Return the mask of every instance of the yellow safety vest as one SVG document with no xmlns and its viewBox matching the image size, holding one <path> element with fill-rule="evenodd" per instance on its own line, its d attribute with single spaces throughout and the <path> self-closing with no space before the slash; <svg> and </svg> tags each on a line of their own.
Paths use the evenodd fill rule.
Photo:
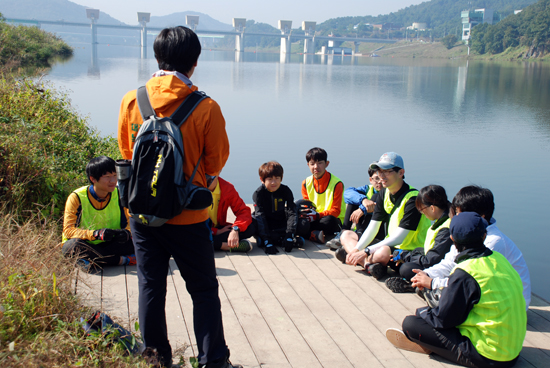
<svg viewBox="0 0 550 368">
<path fill-rule="evenodd" d="M 449 228 L 451 220 L 450 218 L 446 218 L 448 219 L 441 223 L 438 227 L 434 228 L 436 225 L 438 221 L 437 220 L 435 224 L 428 228 L 424 244 L 424 254 L 427 254 L 429 250 L 433 248 L 435 242 L 435 238 L 436 238 L 440 230 L 445 228 Z"/>
<path fill-rule="evenodd" d="M 393 231 L 395 231 L 399 225 L 404 214 L 405 206 L 408 200 L 418 195 L 418 191 L 410 186 L 411 190 L 405 195 L 398 207 L 392 212 L 394 205 L 390 199 L 390 191 L 386 188 L 384 196 L 384 208 L 387 214 L 391 214 L 387 227 L 387 233 L 386 238 L 389 238 Z M 409 231 L 402 244 L 395 246 L 396 248 L 404 250 L 411 250 L 423 246 L 426 236 L 427 231 L 431 223 L 424 215 L 422 215 L 418 225 L 416 231 Z"/>
<path fill-rule="evenodd" d="M 109 202 L 105 208 L 99 210 L 93 207 L 88 196 L 88 186 L 84 186 L 74 191 L 80 199 L 81 209 L 79 228 L 89 230 L 95 230 L 104 228 L 113 229 L 121 229 L 120 225 L 122 213 L 119 204 L 119 200 L 118 187 L 111 194 Z M 103 242 L 102 240 L 88 241 L 94 244 L 96 244 Z M 68 240 L 64 235 L 63 237 L 63 243 Z"/>
<path fill-rule="evenodd" d="M 473 277 L 479 285 L 481 292 L 481 296 L 479 301 L 470 312 L 467 318 L 458 328 L 461 334 L 469 338 L 479 354 L 490 359 L 503 362 L 515 359 L 520 353 L 526 333 L 526 327 L 527 321 L 525 300 L 523 296 L 523 288 L 521 279 L 518 273 L 504 256 L 497 252 L 493 252 L 490 256 L 468 259 L 456 265 L 451 274 L 458 268 L 462 269 Z"/>
<path fill-rule="evenodd" d="M 332 206 L 334 195 L 334 190 L 336 185 L 342 181 L 334 175 L 327 173 L 331 175 L 331 178 L 328 185 L 326 190 L 322 193 L 317 193 L 314 187 L 313 180 L 313 175 L 306 179 L 306 188 L 308 195 L 310 201 L 315 204 L 317 212 L 322 212 L 330 209 Z M 345 205 L 344 196 L 342 195 L 340 210 L 338 217 L 342 223 L 344 222 L 345 212 Z"/>
</svg>

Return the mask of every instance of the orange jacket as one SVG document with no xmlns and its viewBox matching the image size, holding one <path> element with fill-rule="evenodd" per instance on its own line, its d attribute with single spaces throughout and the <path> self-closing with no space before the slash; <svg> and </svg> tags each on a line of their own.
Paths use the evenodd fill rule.
<svg viewBox="0 0 550 368">
<path fill-rule="evenodd" d="M 205 174 L 213 176 L 218 175 L 228 159 L 229 153 L 229 143 L 225 128 L 225 121 L 218 104 L 210 98 L 202 101 L 188 118 L 181 128 L 183 139 L 185 159 L 182 168 L 188 180 L 202 152 L 205 152 L 193 181 L 195 185 L 207 187 Z M 159 77 L 154 77 L 147 82 L 146 86 L 152 106 L 159 117 L 169 116 L 179 107 L 184 98 L 198 88 L 195 86 L 189 87 L 173 74 Z M 118 143 L 120 151 L 124 159 L 131 159 L 136 135 L 143 122 L 136 99 L 136 89 L 127 93 L 122 100 L 119 116 L 118 137 Z M 197 223 L 208 220 L 208 209 L 200 211 L 191 211 L 185 210 L 179 215 L 168 221 L 167 223 L 181 225 Z"/>
<path fill-rule="evenodd" d="M 340 214 L 343 192 L 343 183 L 341 182 L 335 185 L 334 192 L 334 199 L 333 197 L 332 207 L 328 210 L 319 213 L 320 218 L 331 215 L 337 218 Z M 316 193 L 323 193 L 327 188 L 330 181 L 331 175 L 327 170 L 325 173 L 320 179 L 313 178 L 313 182 Z M 303 199 L 310 200 L 307 193 L 306 184 L 306 179 L 302 183 L 301 191 Z"/>
</svg>

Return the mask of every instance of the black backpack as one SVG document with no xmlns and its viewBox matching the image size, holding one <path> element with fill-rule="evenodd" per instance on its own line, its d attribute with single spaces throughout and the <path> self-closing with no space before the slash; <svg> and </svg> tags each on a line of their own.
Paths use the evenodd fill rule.
<svg viewBox="0 0 550 368">
<path fill-rule="evenodd" d="M 135 220 L 144 225 L 155 227 L 160 226 L 170 219 L 180 214 L 183 209 L 201 210 L 210 206 L 212 202 L 212 193 L 206 188 L 194 186 L 192 182 L 203 156 L 201 155 L 188 182 L 183 172 L 184 152 L 183 141 L 180 128 L 196 107 L 202 100 L 208 97 L 202 92 L 193 91 L 170 117 L 159 118 L 155 113 L 151 105 L 146 88 L 142 86 L 137 91 L 137 100 L 140 112 L 144 121 L 139 130 L 135 141 L 131 165 L 131 171 L 124 182 L 119 176 L 119 184 L 123 206 L 128 207 L 131 217 Z"/>
</svg>

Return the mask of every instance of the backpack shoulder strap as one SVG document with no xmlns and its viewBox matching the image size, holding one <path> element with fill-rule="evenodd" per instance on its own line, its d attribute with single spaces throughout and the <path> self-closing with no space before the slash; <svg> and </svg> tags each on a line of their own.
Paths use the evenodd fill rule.
<svg viewBox="0 0 550 368">
<path fill-rule="evenodd" d="M 186 97 L 186 98 L 178 108 L 171 116 L 172 121 L 179 127 L 186 121 L 189 116 L 203 99 L 208 98 L 208 96 L 204 92 L 194 91 L 193 92 Z"/>
<path fill-rule="evenodd" d="M 136 95 L 139 109 L 144 122 L 151 116 L 156 116 L 155 112 L 150 103 L 146 86 L 142 86 L 137 89 Z"/>
</svg>

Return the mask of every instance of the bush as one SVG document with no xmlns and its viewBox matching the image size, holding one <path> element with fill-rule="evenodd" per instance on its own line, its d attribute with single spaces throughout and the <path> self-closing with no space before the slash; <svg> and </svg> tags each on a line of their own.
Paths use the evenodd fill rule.
<svg viewBox="0 0 550 368">
<path fill-rule="evenodd" d="M 51 33 L 43 31 L 36 27 L 18 26 L 13 26 L 5 23 L 0 15 L 0 63 L 6 70 L 13 70 L 20 67 L 50 67 L 49 61 L 53 58 L 58 57 L 66 58 L 72 56 L 72 48 L 58 37 Z"/>
<path fill-rule="evenodd" d="M 450 49 L 456 44 L 457 40 L 457 39 L 456 35 L 452 34 L 450 34 L 441 39 L 441 43 L 448 49 Z"/>
<path fill-rule="evenodd" d="M 74 112 L 67 97 L 49 88 L 44 84 L 26 79 L 18 80 L 3 77 L 0 81 L 0 200 L 9 212 L 17 216 L 26 216 L 27 211 L 39 208 L 45 217 L 61 218 L 67 196 L 73 190 L 87 183 L 85 175 L 85 166 L 92 157 L 103 155 L 119 158 L 119 153 L 116 141 L 113 137 L 102 138 L 96 130 L 88 126 L 87 121 Z"/>
</svg>

